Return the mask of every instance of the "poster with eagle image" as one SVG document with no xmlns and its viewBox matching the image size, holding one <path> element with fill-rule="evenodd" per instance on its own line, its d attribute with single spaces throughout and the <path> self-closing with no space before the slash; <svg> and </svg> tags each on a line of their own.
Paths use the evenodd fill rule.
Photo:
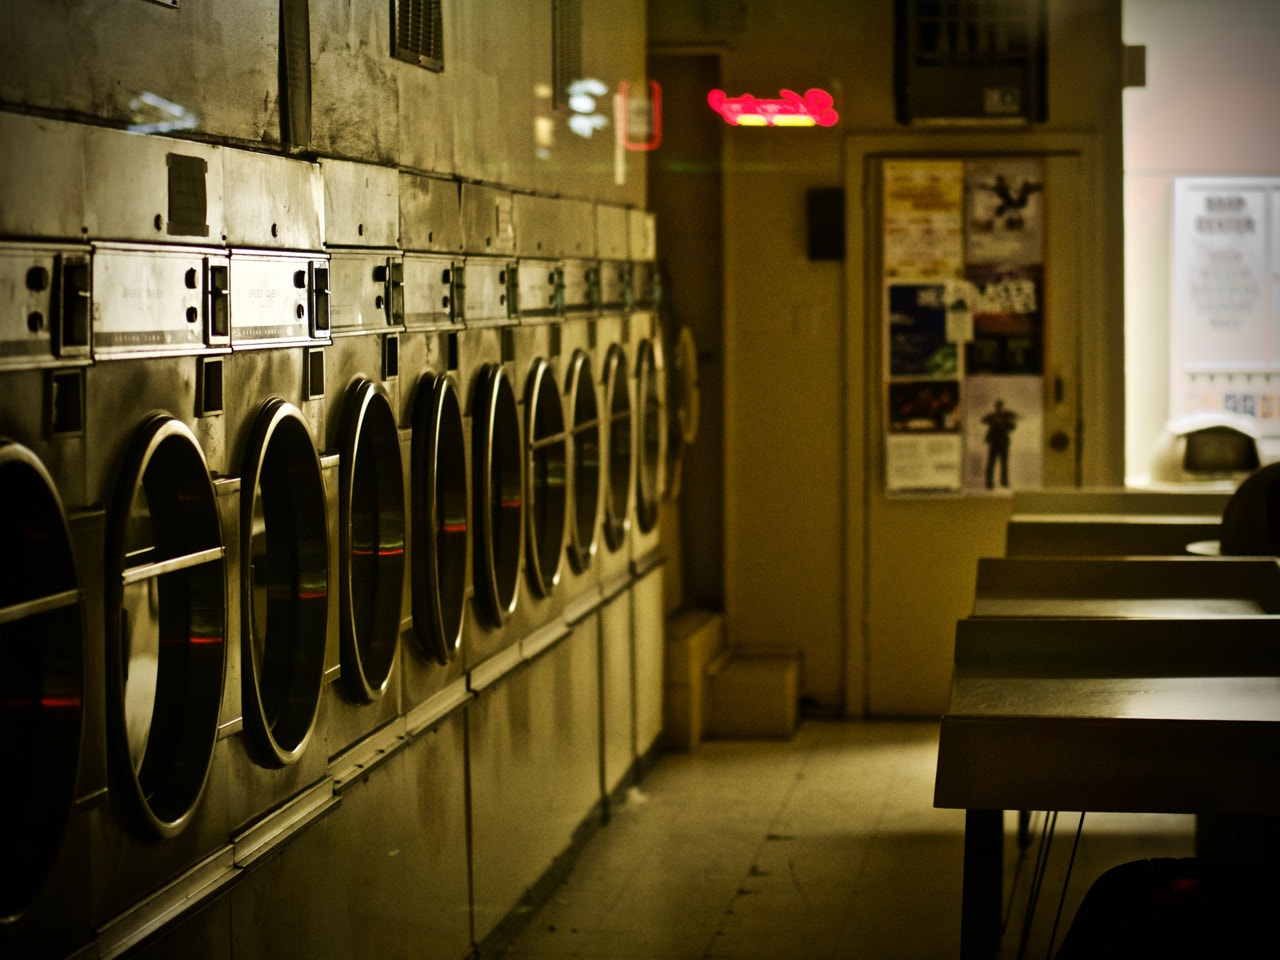
<svg viewBox="0 0 1280 960">
<path fill-rule="evenodd" d="M 1043 190 L 1044 178 L 1042 161 L 1031 157 L 969 161 L 965 166 L 967 202 L 965 233 L 965 260 L 968 265 L 995 265 L 1008 266 L 1037 265 L 1043 262 L 1043 227 L 1044 219 Z"/>
</svg>

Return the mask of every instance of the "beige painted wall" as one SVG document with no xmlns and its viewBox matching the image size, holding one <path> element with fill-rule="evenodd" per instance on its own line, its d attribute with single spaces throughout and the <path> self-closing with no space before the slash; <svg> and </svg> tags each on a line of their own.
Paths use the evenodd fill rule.
<svg viewBox="0 0 1280 960">
<path fill-rule="evenodd" d="M 1147 480 L 1154 449 L 1169 414 L 1169 330 L 1172 179 L 1179 175 L 1280 175 L 1280 73 L 1275 61 L 1280 47 L 1280 5 L 1272 0 L 1124 0 L 1124 42 L 1147 47 L 1147 85 L 1124 92 L 1126 260 L 1127 418 L 1126 473 L 1131 483 Z"/>
<path fill-rule="evenodd" d="M 843 119 L 832 130 L 725 129 L 725 497 L 726 623 L 730 643 L 743 646 L 790 644 L 803 654 L 802 696 L 829 710 L 886 715 L 937 714 L 946 707 L 955 621 L 971 604 L 976 556 L 1000 550 L 1007 500 L 891 500 L 884 499 L 879 473 L 879 431 L 867 427 L 880 386 L 877 363 L 868 363 L 868 324 L 878 322 L 878 309 L 867 309 L 861 172 L 852 179 L 846 156 L 851 139 L 892 137 L 914 153 L 974 148 L 965 132 L 911 131 L 893 122 L 892 2 L 753 0 L 749 3 L 713 5 L 651 0 L 649 42 L 719 50 L 726 92 L 776 96 L 779 88 L 825 87 L 834 93 Z M 1021 134 L 1002 133 L 999 148 L 1034 151 L 1065 137 L 1085 149 L 1091 216 L 1071 229 L 1094 285 L 1078 305 L 1082 326 L 1080 392 L 1087 415 L 1082 447 L 1083 477 L 1093 483 L 1119 479 L 1123 430 L 1120 398 L 1122 343 L 1119 102 L 1119 0 L 1051 0 L 1049 124 Z M 843 266 L 806 260 L 803 203 L 806 188 L 846 185 L 850 255 Z"/>
</svg>

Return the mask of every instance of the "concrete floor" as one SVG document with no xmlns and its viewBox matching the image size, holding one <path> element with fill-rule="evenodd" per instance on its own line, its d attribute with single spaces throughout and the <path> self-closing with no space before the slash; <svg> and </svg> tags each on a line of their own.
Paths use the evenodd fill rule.
<svg viewBox="0 0 1280 960">
<path fill-rule="evenodd" d="M 938 724 L 922 722 L 842 722 L 806 720 L 791 741 L 708 742 L 692 753 L 666 755 L 581 849 L 565 882 L 536 910 L 502 956 L 510 960 L 565 958 L 688 960 L 707 958 L 866 958 L 870 960 L 937 960 L 958 955 L 964 812 L 932 808 Z M 1143 857 L 1192 855 L 1193 823 L 1190 817 L 1090 814 L 1077 854 L 1057 943 L 1091 880 L 1113 864 Z M 1079 814 L 1061 814 L 1026 956 L 1045 957 Z M 1031 867 L 1039 843 L 1032 842 L 1027 860 L 1018 866 L 1014 814 L 1006 814 L 1009 912 L 1002 957 L 1017 956 Z M 1047 819 L 1036 814 L 1033 832 Z"/>
</svg>

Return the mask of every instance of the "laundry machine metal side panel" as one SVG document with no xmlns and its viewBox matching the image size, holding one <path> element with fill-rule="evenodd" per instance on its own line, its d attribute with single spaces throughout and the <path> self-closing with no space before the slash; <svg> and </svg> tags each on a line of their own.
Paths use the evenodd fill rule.
<svg viewBox="0 0 1280 960">
<path fill-rule="evenodd" d="M 627 589 L 601 607 L 598 614 L 601 667 L 603 789 L 607 797 L 622 785 L 631 771 L 635 755 L 635 722 L 634 657 L 631 622 L 632 616 L 632 593 Z"/>
<path fill-rule="evenodd" d="M 233 956 L 231 929 L 231 905 L 224 897 L 213 900 L 181 918 L 177 923 L 144 942 L 139 948 L 129 954 L 130 960 L 169 960 L 180 956 L 184 960 L 230 960 Z"/>
<path fill-rule="evenodd" d="M 570 844 L 574 833 L 599 801 L 598 678 L 596 631 L 585 624 L 563 641 L 479 695 L 468 707 L 471 801 L 474 934 L 481 943 Z"/>
<path fill-rule="evenodd" d="M 661 569 L 652 569 L 632 586 L 632 617 L 635 666 L 635 753 L 637 758 L 644 757 L 659 739 L 663 725 L 663 703 L 665 624 L 664 578 Z"/>
<path fill-rule="evenodd" d="M 216 742 L 208 778 L 191 821 L 176 837 L 161 841 L 140 832 L 130 810 L 124 809 L 123 790 L 112 791 L 104 807 L 93 811 L 91 818 L 94 896 L 92 902 L 92 917 L 96 927 L 104 925 L 226 844 L 232 830 L 229 799 L 233 767 L 232 752 L 239 747 L 229 737 Z"/>
<path fill-rule="evenodd" d="M 77 407 L 77 413 L 81 418 L 81 428 L 72 432 L 50 434 L 49 425 L 55 371 L 47 369 L 0 370 L 0 436 L 21 444 L 32 451 L 52 477 L 65 510 L 70 511 L 82 508 L 93 501 L 95 495 L 88 494 L 86 485 L 87 433 L 83 426 L 83 397 Z M 70 375 L 77 390 L 84 390 L 84 371 L 57 371 L 56 375 Z M 94 559 L 94 565 L 101 564 L 99 557 Z"/>
<path fill-rule="evenodd" d="M 233 469 L 227 458 L 223 415 L 196 416 L 202 357 L 183 357 L 135 358 L 94 364 L 86 373 L 86 496 L 90 503 L 109 504 L 114 493 L 125 449 L 137 428 L 150 413 L 161 410 L 191 428 L 213 475 L 230 475 Z"/>
<path fill-rule="evenodd" d="M 471 951 L 466 819 L 465 722 L 460 710 L 380 764 L 364 779 L 343 789 L 339 805 L 280 850 L 256 865 L 231 892 L 231 928 L 235 960 L 339 960 L 367 956 L 421 960 L 463 960 Z"/>
</svg>

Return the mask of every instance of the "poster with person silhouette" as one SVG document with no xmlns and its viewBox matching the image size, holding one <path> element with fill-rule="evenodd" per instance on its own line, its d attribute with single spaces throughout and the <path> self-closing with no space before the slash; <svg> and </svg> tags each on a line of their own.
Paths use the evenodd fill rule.
<svg viewBox="0 0 1280 960">
<path fill-rule="evenodd" d="M 1004 493 L 1016 488 L 1037 487 L 1042 483 L 1043 381 L 1041 377 L 1021 376 L 972 376 L 965 381 L 965 399 L 963 483 L 966 489 L 975 492 Z"/>
<path fill-rule="evenodd" d="M 1043 194 L 1044 174 L 1042 161 L 1034 158 L 1006 158 L 968 161 L 965 166 L 967 205 L 965 224 L 965 261 L 967 265 L 992 264 L 1011 266 L 1043 263 L 1044 215 Z"/>
</svg>

